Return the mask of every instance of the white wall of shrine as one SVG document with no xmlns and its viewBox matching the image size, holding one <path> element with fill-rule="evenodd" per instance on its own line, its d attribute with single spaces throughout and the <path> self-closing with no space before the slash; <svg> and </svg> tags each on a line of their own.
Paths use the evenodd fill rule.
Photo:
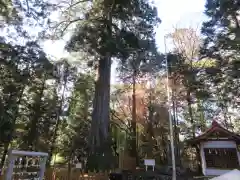
<svg viewBox="0 0 240 180">
<path fill-rule="evenodd" d="M 207 176 L 210 176 L 221 175 L 230 171 L 230 170 L 217 169 L 213 168 L 208 168 L 206 167 L 206 163 L 204 151 L 204 148 L 237 148 L 237 146 L 235 142 L 233 141 L 216 141 L 212 140 L 214 141 L 201 142 L 200 147 L 201 162 L 202 166 L 203 174 Z M 240 153 L 237 150 L 238 161 L 240 165 Z"/>
</svg>

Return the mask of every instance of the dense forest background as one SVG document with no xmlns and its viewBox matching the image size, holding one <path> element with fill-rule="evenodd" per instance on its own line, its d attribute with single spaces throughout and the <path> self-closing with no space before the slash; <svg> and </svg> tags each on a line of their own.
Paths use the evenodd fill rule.
<svg viewBox="0 0 240 180">
<path fill-rule="evenodd" d="M 205 131 L 212 120 L 216 120 L 229 130 L 239 132 L 240 128 L 239 118 L 240 98 L 239 100 L 240 66 L 239 52 L 240 34 L 239 14 L 240 6 L 239 1 L 207 0 L 205 10 L 208 20 L 202 24 L 201 31 L 192 27 L 182 28 L 176 28 L 166 37 L 174 46 L 172 51 L 164 54 L 159 52 L 155 40 L 155 29 L 161 22 L 155 6 L 147 0 L 89 0 L 73 1 L 16 0 L 10 1 L 0 0 L 0 70 L 0 168 L 2 168 L 9 148 L 34 151 L 48 152 L 50 157 L 47 165 L 85 162 L 86 167 L 90 169 L 108 169 L 116 166 L 117 158 L 120 154 L 126 154 L 136 159 L 136 164 L 140 164 L 143 158 L 155 158 L 158 165 L 169 165 L 169 119 L 168 106 L 170 108 L 173 125 L 177 165 L 183 165 L 182 158 L 188 159 L 183 139 L 191 138 Z M 69 34 L 70 38 L 66 43 L 65 49 L 69 52 L 69 57 L 62 59 L 55 59 L 44 52 L 42 48 L 42 42 L 48 39 L 60 39 Z M 115 85 L 110 83 L 111 63 L 117 64 L 117 77 Z M 166 68 L 169 72 L 170 102 L 169 104 L 166 91 L 167 83 Z M 58 12 L 59 16 L 58 20 L 51 18 L 52 12 Z"/>
</svg>

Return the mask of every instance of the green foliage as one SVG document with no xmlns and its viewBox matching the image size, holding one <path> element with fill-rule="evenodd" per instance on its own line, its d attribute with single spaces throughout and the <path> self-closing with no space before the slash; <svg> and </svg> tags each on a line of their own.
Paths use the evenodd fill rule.
<svg viewBox="0 0 240 180">
<path fill-rule="evenodd" d="M 153 41 L 154 37 L 152 33 L 154 27 L 159 21 L 157 14 L 156 8 L 151 7 L 146 1 L 138 1 L 134 2 L 128 1 L 127 3 L 115 1 L 98 1 L 92 4 L 86 19 L 87 23 L 79 23 L 79 24 L 67 46 L 68 50 L 78 51 L 83 49 L 84 51 L 88 52 L 93 56 L 104 56 L 106 52 L 111 52 L 111 55 L 122 59 L 126 59 L 133 51 L 142 50 L 146 49 L 146 47 L 150 48 L 149 40 Z M 104 14 L 107 7 L 111 7 L 112 5 L 112 10 L 110 10 L 112 20 L 113 20 L 112 24 L 108 24 L 107 16 Z M 106 25 L 110 25 L 112 29 L 112 34 L 108 34 L 106 30 Z M 145 41 L 143 36 L 140 42 L 138 33 L 147 37 L 152 38 Z M 94 13 L 100 9 L 104 9 L 102 13 Z M 134 21 L 134 17 L 138 17 L 140 21 Z M 121 22 L 121 26 L 117 25 Z"/>
<path fill-rule="evenodd" d="M 10 0 L 1 0 L 0 3 L 0 15 L 5 19 L 8 24 L 8 26 L 11 25 L 18 25 L 22 23 L 27 24 L 25 20 L 29 21 L 27 25 L 32 25 L 38 23 L 42 24 L 45 18 L 47 18 L 49 14 L 50 10 L 52 10 L 54 4 L 48 2 L 44 0 L 37 0 L 39 1 L 33 0 L 29 0 L 25 1 L 19 0 L 14 1 Z M 37 20 L 38 22 L 35 21 Z"/>
<path fill-rule="evenodd" d="M 1 87 L 1 100 L 2 98 L 1 104 L 3 108 L 1 116 L 1 124 L 3 129 L 0 131 L 4 132 L 4 126 L 7 127 L 11 126 L 10 130 L 8 133 L 8 142 L 12 138 L 11 135 L 15 125 L 16 119 L 18 115 L 19 104 L 21 100 L 24 89 L 28 84 L 32 82 L 31 76 L 39 76 L 39 70 L 43 68 L 47 70 L 47 69 L 51 68 L 50 64 L 44 53 L 43 53 L 38 45 L 34 42 L 28 42 L 25 46 L 21 46 L 17 45 L 16 46 L 12 46 L 6 43 L 2 42 L 1 49 L 1 82 L 0 81 Z"/>
<path fill-rule="evenodd" d="M 105 154 L 111 152 L 111 149 L 109 139 L 109 110 L 110 80 L 111 60 L 114 58 L 118 59 L 124 63 L 128 61 L 134 57 L 136 53 L 141 52 L 144 54 L 138 61 L 147 61 L 148 56 L 150 57 L 156 50 L 154 36 L 154 28 L 160 21 L 157 15 L 156 8 L 150 5 L 150 2 L 141 0 L 135 1 L 130 0 L 128 1 L 121 1 L 106 0 L 102 1 L 95 1 L 90 3 L 86 13 L 84 11 L 83 18 L 76 26 L 75 31 L 72 36 L 66 47 L 67 51 L 83 51 L 88 54 L 88 56 L 97 61 L 93 62 L 98 68 L 98 74 L 99 78 L 96 83 L 95 92 L 95 98 L 93 108 L 91 131 L 90 139 L 89 143 L 91 147 L 91 151 L 90 152 L 99 154 L 99 150 L 103 151 L 100 156 L 108 156 Z M 103 153 L 106 149 L 107 153 Z"/>
<path fill-rule="evenodd" d="M 205 7 L 206 7 L 205 14 L 209 17 L 208 21 L 204 22 L 202 28 L 202 32 L 205 38 L 203 46 L 201 50 L 202 56 L 207 56 L 207 57 L 215 59 L 216 65 L 214 68 L 210 68 L 206 69 L 207 82 L 212 83 L 211 88 L 211 93 L 212 93 L 217 107 L 224 117 L 224 124 L 226 127 L 231 126 L 230 120 L 227 115 L 230 108 L 238 108 L 239 104 L 234 97 L 239 95 L 238 91 L 239 73 L 239 35 L 239 23 L 238 19 L 239 3 L 238 1 L 229 1 L 218 0 L 214 1 L 207 1 Z"/>
<path fill-rule="evenodd" d="M 205 14 L 209 17 L 208 21 L 204 22 L 202 29 L 202 34 L 207 37 L 204 40 L 204 44 L 201 52 L 203 56 L 211 57 L 217 60 L 217 67 L 222 70 L 221 75 L 226 74 L 222 71 L 227 71 L 226 75 L 232 78 L 239 78 L 239 46 L 238 48 L 240 32 L 239 31 L 239 23 L 238 19 L 239 3 L 238 1 L 226 1 L 218 0 L 213 2 L 211 1 L 207 1 L 206 6 Z M 213 75 L 215 76 L 218 74 L 214 73 Z"/>
<path fill-rule="evenodd" d="M 157 53 L 154 28 L 160 23 L 156 8 L 147 0 L 114 0 L 78 1 L 64 2 L 62 7 L 64 20 L 57 27 L 62 31 L 74 28 L 72 35 L 66 46 L 67 51 L 77 53 L 77 59 L 81 59 L 80 65 L 72 65 L 69 58 L 53 63 L 42 50 L 38 41 L 42 31 L 37 28 L 44 29 L 54 4 L 43 0 L 14 1 L 0 0 L 0 16 L 4 17 L 4 24 L 0 25 L 1 30 L 12 30 L 0 39 L 0 144 L 3 148 L 0 169 L 3 164 L 9 147 L 24 150 L 44 151 L 49 153 L 51 162 L 52 155 L 58 155 L 64 160 L 60 163 L 72 165 L 79 161 L 83 163 L 85 170 L 106 170 L 113 169 L 116 165 L 117 157 L 127 150 L 133 152 L 137 159 L 150 158 L 155 158 L 157 163 L 165 166 L 170 161 L 168 136 L 169 131 L 166 90 L 164 55 Z M 174 32 L 169 34 L 175 48 L 173 53 L 167 54 L 169 77 L 171 92 L 172 115 L 177 162 L 180 162 L 182 144 L 179 139 L 179 133 L 187 138 L 194 136 L 206 130 L 208 124 L 216 117 L 224 119 L 224 125 L 230 129 L 235 124 L 235 129 L 239 130 L 239 119 L 235 113 L 234 118 L 228 118 L 234 113 L 229 110 L 239 110 L 239 47 L 239 24 L 238 20 L 239 2 L 235 0 L 231 1 L 217 0 L 213 1 L 207 0 L 205 13 L 209 18 L 202 26 L 203 41 L 194 28 L 176 28 Z M 117 62 L 119 76 L 124 85 L 116 85 L 114 93 L 110 93 L 110 74 L 112 61 Z M 88 65 L 97 69 L 97 76 L 85 66 Z M 147 87 L 146 81 L 151 81 L 151 87 Z M 37 27 L 34 32 L 30 32 L 32 27 Z M 44 33 L 52 30 L 48 28 Z"/>
<path fill-rule="evenodd" d="M 79 161 L 84 163 L 87 156 L 88 146 L 87 146 L 90 124 L 90 119 L 91 111 L 88 111 L 91 109 L 93 98 L 94 88 L 93 90 L 94 85 L 94 81 L 93 77 L 89 74 L 79 74 L 76 81 L 74 83 L 74 87 L 71 98 L 70 98 L 67 116 L 64 119 L 64 123 L 61 123 L 60 131 L 59 136 L 57 142 L 59 148 L 58 153 L 66 158 L 74 159 L 76 156 Z"/>
<path fill-rule="evenodd" d="M 206 7 L 205 14 L 209 17 L 208 21 L 204 22 L 202 29 L 202 33 L 206 36 L 204 43 L 203 54 L 207 54 L 217 58 L 221 56 L 220 51 L 221 50 L 230 50 L 232 54 L 233 53 L 238 54 L 239 30 L 239 23 L 237 15 L 239 10 L 239 2 L 235 0 L 231 1 L 218 0 L 214 1 L 207 1 L 205 7 Z"/>
</svg>

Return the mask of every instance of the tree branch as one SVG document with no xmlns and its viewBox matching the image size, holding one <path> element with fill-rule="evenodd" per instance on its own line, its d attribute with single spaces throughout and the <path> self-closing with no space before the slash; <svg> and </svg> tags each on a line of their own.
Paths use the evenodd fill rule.
<svg viewBox="0 0 240 180">
<path fill-rule="evenodd" d="M 76 2 L 77 3 L 70 4 L 68 8 L 64 10 L 66 11 L 77 5 L 81 3 L 88 2 L 92 1 L 90 0 L 83 0 Z"/>
</svg>

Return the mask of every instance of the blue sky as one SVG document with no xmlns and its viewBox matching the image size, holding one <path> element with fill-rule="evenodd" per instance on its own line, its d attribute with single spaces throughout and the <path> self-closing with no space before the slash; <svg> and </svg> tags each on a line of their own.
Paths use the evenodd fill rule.
<svg viewBox="0 0 240 180">
<path fill-rule="evenodd" d="M 196 27 L 200 28 L 202 22 L 204 21 L 205 17 L 203 13 L 204 10 L 205 0 L 154 0 L 155 3 L 158 9 L 158 13 L 160 18 L 161 18 L 162 22 L 156 30 L 156 39 L 158 47 L 161 52 L 164 52 L 164 36 L 172 31 L 173 31 L 173 27 L 191 27 L 189 26 L 196 28 Z M 65 43 L 62 39 L 61 41 L 56 41 L 54 42 L 50 41 L 46 41 L 44 44 L 44 50 L 49 54 L 59 59 L 59 58 L 68 56 L 69 55 L 65 52 L 64 51 L 64 47 Z M 112 71 L 112 75 L 115 74 L 115 70 L 116 65 L 113 65 Z M 168 49 L 170 49 L 170 45 L 168 45 Z M 114 79 L 116 78 L 111 78 Z"/>
</svg>

